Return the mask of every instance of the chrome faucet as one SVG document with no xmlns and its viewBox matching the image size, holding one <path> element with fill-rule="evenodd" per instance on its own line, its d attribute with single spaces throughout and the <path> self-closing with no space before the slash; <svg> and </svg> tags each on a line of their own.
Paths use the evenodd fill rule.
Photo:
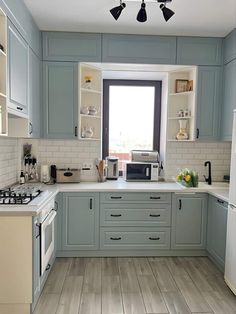
<svg viewBox="0 0 236 314">
<path fill-rule="evenodd" d="M 209 185 L 213 184 L 212 183 L 211 170 L 211 162 L 210 161 L 206 161 L 204 164 L 205 168 L 208 164 L 208 178 L 206 178 L 205 174 L 204 176 L 205 180 L 208 184 Z"/>
</svg>

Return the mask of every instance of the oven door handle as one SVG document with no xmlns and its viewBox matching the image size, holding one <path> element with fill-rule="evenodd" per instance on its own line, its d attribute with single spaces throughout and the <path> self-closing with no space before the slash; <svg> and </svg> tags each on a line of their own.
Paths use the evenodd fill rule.
<svg viewBox="0 0 236 314">
<path fill-rule="evenodd" d="M 50 225 L 53 221 L 55 217 L 57 214 L 57 213 L 54 209 L 49 215 L 44 222 L 45 227 L 46 226 Z"/>
</svg>

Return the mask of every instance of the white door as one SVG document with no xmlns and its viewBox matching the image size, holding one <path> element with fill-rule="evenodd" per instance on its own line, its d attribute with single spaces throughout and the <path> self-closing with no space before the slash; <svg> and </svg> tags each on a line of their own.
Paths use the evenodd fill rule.
<svg viewBox="0 0 236 314">
<path fill-rule="evenodd" d="M 233 128 L 232 141 L 232 148 L 231 159 L 230 178 L 230 182 L 229 199 L 229 203 L 234 205 L 235 207 L 236 205 L 236 111 L 235 109 L 234 114 Z"/>
<path fill-rule="evenodd" d="M 226 249 L 225 270 L 225 280 L 227 284 L 233 292 L 235 295 L 236 293 L 236 241 L 235 243 L 236 235 L 236 208 L 231 205 L 229 205 L 228 210 L 227 231 Z"/>
</svg>

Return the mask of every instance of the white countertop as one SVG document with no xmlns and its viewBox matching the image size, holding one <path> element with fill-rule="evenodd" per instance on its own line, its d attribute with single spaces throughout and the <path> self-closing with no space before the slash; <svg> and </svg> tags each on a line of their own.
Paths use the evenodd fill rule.
<svg viewBox="0 0 236 314">
<path fill-rule="evenodd" d="M 0 216 L 7 216 L 12 215 L 16 216 L 23 215 L 29 215 L 33 216 L 38 215 L 41 210 L 46 203 L 60 192 L 169 192 L 185 194 L 186 193 L 208 193 L 225 201 L 228 202 L 229 194 L 229 184 L 221 182 L 214 183 L 210 186 L 205 183 L 200 182 L 198 188 L 187 188 L 177 183 L 173 182 L 127 182 L 122 179 L 115 181 L 107 181 L 102 183 L 94 182 L 87 182 L 63 184 L 48 185 L 42 184 L 42 190 L 47 191 L 48 195 L 47 199 L 35 206 L 33 201 L 28 205 L 0 205 Z"/>
</svg>

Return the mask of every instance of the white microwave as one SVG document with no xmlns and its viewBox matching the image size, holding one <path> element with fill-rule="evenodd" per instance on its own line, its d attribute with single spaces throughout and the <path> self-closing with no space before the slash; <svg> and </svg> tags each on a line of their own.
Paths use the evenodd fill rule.
<svg viewBox="0 0 236 314">
<path fill-rule="evenodd" d="M 159 165 L 158 163 L 153 163 L 135 162 L 127 162 L 125 166 L 125 180 L 128 181 L 158 181 Z"/>
</svg>

